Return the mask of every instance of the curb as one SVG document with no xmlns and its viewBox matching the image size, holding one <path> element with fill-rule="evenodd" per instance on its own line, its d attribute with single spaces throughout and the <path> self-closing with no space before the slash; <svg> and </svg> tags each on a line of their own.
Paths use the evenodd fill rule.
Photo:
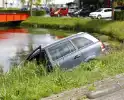
<svg viewBox="0 0 124 100">
<path fill-rule="evenodd" d="M 85 100 L 94 99 L 110 94 L 111 94 L 124 88 L 124 73 L 111 77 L 103 79 L 105 80 L 98 81 L 92 84 L 89 84 L 89 85 L 78 88 L 73 89 L 71 90 L 65 91 L 61 93 L 57 94 L 54 94 L 50 96 L 45 98 L 41 98 L 40 100 L 83 100 L 80 98 L 84 97 L 88 98 Z M 88 88 L 90 85 L 94 85 L 95 86 L 95 90 L 93 91 L 89 91 Z"/>
<path fill-rule="evenodd" d="M 117 79 L 109 80 L 112 81 L 108 83 L 110 84 L 105 84 L 100 86 L 102 87 L 96 89 L 95 91 L 88 92 L 86 95 L 87 98 L 91 99 L 95 99 L 106 95 L 111 94 L 124 88 L 124 77 L 121 76 Z M 116 78 L 118 77 L 117 75 Z"/>
</svg>

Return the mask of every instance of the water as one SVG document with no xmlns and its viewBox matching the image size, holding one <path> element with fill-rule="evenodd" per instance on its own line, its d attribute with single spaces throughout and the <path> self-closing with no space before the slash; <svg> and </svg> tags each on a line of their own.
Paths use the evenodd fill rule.
<svg viewBox="0 0 124 100">
<path fill-rule="evenodd" d="M 32 29 L 16 28 L 0 28 L 0 68 L 1 66 L 4 72 L 10 71 L 9 70 L 11 66 L 17 65 L 23 61 L 24 61 L 26 57 L 29 53 L 30 52 L 34 49 L 40 45 L 43 46 L 45 46 L 52 43 L 56 41 L 60 38 L 62 38 L 66 35 L 70 33 L 68 32 L 54 30 L 42 29 Z M 59 36 L 54 35 L 52 34 L 57 34 L 58 31 Z M 62 34 L 64 35 L 59 35 Z"/>
</svg>

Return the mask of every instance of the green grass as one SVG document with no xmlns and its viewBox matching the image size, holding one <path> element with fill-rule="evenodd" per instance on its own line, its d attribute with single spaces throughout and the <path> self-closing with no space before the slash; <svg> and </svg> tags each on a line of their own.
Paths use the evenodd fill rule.
<svg viewBox="0 0 124 100">
<path fill-rule="evenodd" d="M 117 52 L 113 52 L 113 53 L 106 56 L 104 56 L 100 57 L 95 60 L 91 61 L 87 63 L 83 63 L 78 67 L 74 69 L 71 71 L 63 71 L 58 68 L 56 68 L 53 72 L 49 73 L 46 72 L 42 65 L 38 66 L 34 63 L 29 63 L 24 66 L 19 67 L 15 67 L 10 70 L 10 72 L 3 74 L 1 72 L 0 79 L 0 98 L 4 100 L 39 100 L 39 99 L 44 97 L 49 96 L 52 94 L 54 94 L 77 87 L 83 86 L 94 82 L 98 80 L 102 80 L 104 78 L 118 74 L 123 73 L 124 71 L 124 66 L 123 68 L 124 62 L 124 51 L 121 51 Z M 92 86 L 90 89 L 94 89 Z"/>
<path fill-rule="evenodd" d="M 52 17 L 47 18 L 43 17 L 30 17 L 29 19 L 21 23 L 22 26 L 26 26 L 39 27 L 51 28 L 56 29 L 61 29 L 75 31 L 84 31 L 93 33 L 97 33 L 107 35 L 113 38 L 115 38 L 121 41 L 124 39 L 124 28 L 123 30 L 124 22 L 122 21 L 115 21 L 99 20 L 86 19 L 80 18 L 59 18 L 55 17 L 54 19 L 54 17 L 50 18 Z"/>
<path fill-rule="evenodd" d="M 0 10 L 21 10 L 18 8 L 13 8 L 9 7 L 11 8 L 0 8 Z"/>
</svg>

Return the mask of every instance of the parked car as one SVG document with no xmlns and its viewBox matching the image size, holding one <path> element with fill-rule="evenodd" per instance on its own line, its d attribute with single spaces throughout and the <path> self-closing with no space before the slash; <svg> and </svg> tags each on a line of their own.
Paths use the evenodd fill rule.
<svg viewBox="0 0 124 100">
<path fill-rule="evenodd" d="M 78 8 L 76 7 L 71 7 L 70 9 L 69 7 L 68 14 L 70 15 L 78 10 Z"/>
<path fill-rule="evenodd" d="M 23 11 L 27 11 L 31 9 L 28 7 L 24 7 L 19 10 Z M 38 11 L 39 9 L 35 7 L 34 8 L 33 6 L 32 11 Z"/>
<path fill-rule="evenodd" d="M 74 17 L 78 17 L 83 16 L 83 17 L 88 16 L 89 16 L 89 15 L 91 11 L 90 9 L 84 8 L 82 9 L 81 9 L 71 14 L 73 15 L 70 16 Z"/>
<path fill-rule="evenodd" d="M 124 10 L 124 6 L 118 6 L 114 8 L 114 11 L 120 11 Z"/>
<path fill-rule="evenodd" d="M 99 18 L 97 19 L 106 18 L 111 18 L 112 16 L 112 8 L 101 8 L 95 11 L 96 12 L 91 12 L 89 15 L 89 17 L 94 18 Z"/>
<path fill-rule="evenodd" d="M 49 45 L 44 47 L 40 46 L 36 49 L 28 56 L 26 60 L 31 61 L 35 58 L 38 63 L 42 62 L 40 63 L 44 62 L 44 63 L 48 70 L 50 70 L 55 66 L 60 66 L 61 68 L 68 69 L 72 68 L 82 63 L 82 62 L 86 62 L 100 55 L 101 52 L 105 50 L 104 45 L 99 40 L 87 33 L 81 32 L 77 34 L 76 34 L 60 40 L 53 43 Z"/>
<path fill-rule="evenodd" d="M 28 11 L 30 9 L 26 7 L 19 9 L 22 11 Z"/>
<path fill-rule="evenodd" d="M 63 16 L 67 16 L 68 14 L 68 8 L 59 8 L 55 9 L 51 8 L 50 11 L 50 16 L 59 16 L 57 17 Z"/>
</svg>

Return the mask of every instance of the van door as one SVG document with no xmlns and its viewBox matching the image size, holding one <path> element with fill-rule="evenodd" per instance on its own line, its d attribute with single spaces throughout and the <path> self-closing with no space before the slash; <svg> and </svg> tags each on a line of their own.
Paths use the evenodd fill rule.
<svg viewBox="0 0 124 100">
<path fill-rule="evenodd" d="M 50 55 L 50 57 L 52 60 L 54 64 L 52 65 L 59 64 L 61 68 L 65 68 L 68 69 L 73 67 L 81 63 L 80 56 L 79 54 L 78 56 L 78 52 L 74 46 L 70 41 L 64 41 L 64 42 L 57 44 L 56 45 L 51 47 L 52 48 L 48 48 L 48 51 Z"/>
<path fill-rule="evenodd" d="M 44 49 L 40 48 L 42 47 L 40 46 L 38 47 L 34 50 L 32 50 L 34 51 L 30 53 L 26 59 L 26 61 L 33 61 L 33 60 L 37 62 L 37 64 L 43 63 L 46 59 L 45 60 L 45 56 Z"/>
<path fill-rule="evenodd" d="M 88 60 L 86 59 L 89 58 L 87 59 L 92 58 L 100 54 L 101 50 L 100 46 L 98 45 L 100 44 L 94 44 L 94 42 L 84 37 L 77 37 L 72 39 L 73 44 L 77 47 L 79 51 L 78 50 L 79 53 L 81 62 Z"/>
<path fill-rule="evenodd" d="M 26 59 L 27 61 L 31 61 L 35 59 L 36 60 L 40 58 L 41 50 L 41 46 L 38 47 L 30 53 Z"/>
</svg>

